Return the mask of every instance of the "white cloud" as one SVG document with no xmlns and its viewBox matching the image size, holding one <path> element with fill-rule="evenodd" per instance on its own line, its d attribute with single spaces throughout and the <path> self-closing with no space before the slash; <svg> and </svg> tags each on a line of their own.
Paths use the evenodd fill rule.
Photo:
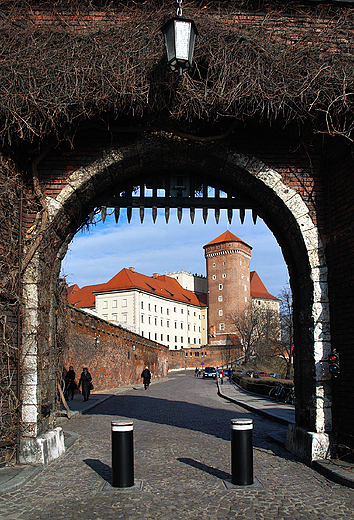
<svg viewBox="0 0 354 520">
<path fill-rule="evenodd" d="M 219 225 L 215 224 L 214 214 L 210 210 L 207 224 L 203 223 L 201 212 L 197 210 L 194 225 L 190 223 L 188 210 L 183 211 L 182 224 L 178 223 L 176 210 L 171 211 L 169 223 L 165 223 L 163 212 L 159 212 L 155 225 L 147 209 L 144 224 L 140 224 L 139 211 L 133 211 L 133 217 L 129 225 L 125 216 L 116 224 L 112 216 L 108 216 L 104 226 L 101 222 L 96 226 L 91 226 L 89 231 L 80 232 L 74 237 L 62 265 L 62 275 L 66 276 L 69 284 L 75 283 L 81 286 L 106 282 L 124 267 L 134 267 L 137 271 L 150 276 L 156 272 L 160 274 L 171 271 L 184 269 L 193 273 L 205 274 L 205 263 L 203 246 L 224 232 L 227 228 L 233 233 L 253 247 L 251 263 L 251 270 L 256 270 L 267 288 L 272 294 L 277 295 L 288 280 L 288 272 L 278 244 L 272 234 L 259 218 L 254 226 L 250 212 L 246 212 L 245 224 L 241 225 L 236 211 L 231 225 L 227 226 L 226 212 L 221 212 Z"/>
</svg>

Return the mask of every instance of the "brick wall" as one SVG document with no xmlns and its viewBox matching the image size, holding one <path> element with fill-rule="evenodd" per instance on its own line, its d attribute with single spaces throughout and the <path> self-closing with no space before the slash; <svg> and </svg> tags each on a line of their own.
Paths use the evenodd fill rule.
<svg viewBox="0 0 354 520">
<path fill-rule="evenodd" d="M 83 367 L 87 366 L 92 376 L 95 390 L 104 390 L 134 383 L 141 380 L 140 375 L 144 367 L 148 366 L 154 378 L 162 378 L 167 376 L 169 356 L 168 348 L 91 315 L 75 308 L 70 308 L 68 317 L 69 329 L 67 337 L 68 345 L 64 352 L 64 367 L 66 371 L 71 364 L 74 368 L 78 381 Z"/>
<path fill-rule="evenodd" d="M 353 386 L 354 349 L 353 347 L 354 329 L 353 313 L 354 305 L 354 168 L 352 152 L 352 146 L 337 141 L 329 148 L 328 159 L 326 166 L 326 181 L 325 185 L 326 209 L 326 230 L 328 234 L 327 253 L 329 272 L 329 291 L 330 301 L 332 346 L 336 348 L 340 355 L 341 372 L 338 378 L 332 378 L 334 423 L 338 441 L 346 452 L 345 445 L 354 448 L 354 408 L 352 404 Z"/>
</svg>

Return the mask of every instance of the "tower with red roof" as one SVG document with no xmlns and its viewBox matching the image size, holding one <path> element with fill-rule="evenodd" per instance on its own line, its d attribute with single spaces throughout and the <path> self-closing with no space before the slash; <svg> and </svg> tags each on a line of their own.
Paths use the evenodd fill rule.
<svg viewBox="0 0 354 520">
<path fill-rule="evenodd" d="M 244 312 L 250 304 L 250 263 L 252 247 L 229 231 L 227 231 L 204 246 L 208 286 L 208 310 L 209 344 L 227 344 L 230 340 L 227 336 L 235 334 L 235 328 L 232 323 L 231 314 Z"/>
</svg>

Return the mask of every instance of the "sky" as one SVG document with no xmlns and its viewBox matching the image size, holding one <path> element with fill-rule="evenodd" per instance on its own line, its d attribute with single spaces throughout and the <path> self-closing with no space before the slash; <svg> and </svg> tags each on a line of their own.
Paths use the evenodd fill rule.
<svg viewBox="0 0 354 520">
<path fill-rule="evenodd" d="M 227 220 L 226 210 L 221 210 L 219 224 L 216 224 L 213 212 L 210 209 L 207 224 L 203 222 L 201 210 L 196 210 L 194 224 L 190 224 L 189 209 L 184 209 L 182 223 L 178 222 L 176 210 L 171 210 L 169 224 L 165 224 L 164 211 L 159 212 L 155 224 L 153 223 L 150 210 L 145 210 L 144 224 L 140 223 L 139 210 L 133 210 L 133 215 L 130 223 L 127 222 L 126 212 L 123 208 L 117 225 L 112 214 L 108 215 L 104 224 L 100 222 L 76 234 L 69 246 L 68 251 L 62 263 L 61 275 L 65 277 L 69 285 L 76 284 L 80 287 L 106 282 L 123 268 L 134 267 L 137 272 L 150 276 L 154 273 L 163 274 L 183 270 L 194 273 L 206 275 L 206 267 L 203 246 L 226 231 L 227 229 L 252 247 L 251 271 L 255 270 L 270 293 L 277 297 L 289 280 L 288 271 L 280 249 L 274 237 L 259 217 L 255 226 L 250 211 L 246 211 L 246 217 L 243 225 L 241 224 L 238 211 L 234 210 L 231 226 Z"/>
</svg>

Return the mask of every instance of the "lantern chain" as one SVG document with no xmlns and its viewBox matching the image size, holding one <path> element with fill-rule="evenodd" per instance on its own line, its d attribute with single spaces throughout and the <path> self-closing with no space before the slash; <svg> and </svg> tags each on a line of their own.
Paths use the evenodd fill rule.
<svg viewBox="0 0 354 520">
<path fill-rule="evenodd" d="M 178 5 L 177 11 L 177 15 L 178 17 L 182 17 L 182 0 L 176 0 Z"/>
</svg>

